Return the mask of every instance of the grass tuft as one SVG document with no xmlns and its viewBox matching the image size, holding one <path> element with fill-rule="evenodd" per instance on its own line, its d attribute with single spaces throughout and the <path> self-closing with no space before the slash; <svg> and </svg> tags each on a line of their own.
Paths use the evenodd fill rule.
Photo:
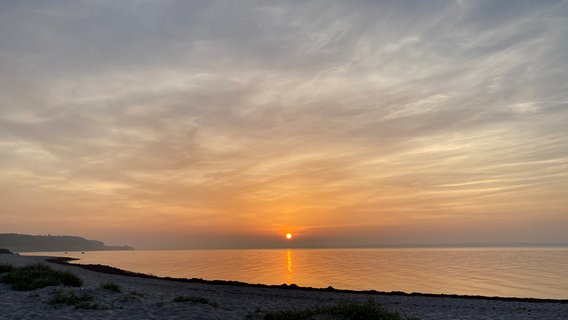
<svg viewBox="0 0 568 320">
<path fill-rule="evenodd" d="M 101 286 L 101 288 L 117 293 L 120 293 L 122 290 L 120 286 L 114 283 L 110 282 L 106 283 L 103 283 Z"/>
<path fill-rule="evenodd" d="M 24 291 L 29 291 L 50 286 L 64 285 L 65 286 L 80 287 L 83 283 L 81 279 L 70 272 L 55 270 L 44 264 L 35 264 L 22 267 L 14 268 L 1 276 L 0 278 L 0 282 L 10 285 L 13 290 Z"/>
<path fill-rule="evenodd" d="M 69 306 L 73 306 L 77 309 L 102 309 L 101 306 L 93 302 L 94 298 L 93 296 L 87 293 L 84 293 L 80 295 L 77 295 L 73 293 L 66 294 L 62 293 L 57 293 L 53 298 L 48 301 L 49 304 L 57 308 L 61 307 L 65 305 Z"/>
<path fill-rule="evenodd" d="M 137 291 L 131 291 L 130 294 L 131 295 L 136 297 L 143 298 L 145 297 L 145 294 L 141 292 Z"/>
<path fill-rule="evenodd" d="M 345 303 L 329 307 L 324 307 L 302 310 L 285 310 L 266 313 L 264 318 L 267 320 L 307 320 L 314 319 L 318 316 L 327 316 L 333 319 L 367 320 L 417 320 L 417 318 L 407 318 L 398 313 L 389 311 L 377 304 L 371 301 L 364 303 Z"/>
<path fill-rule="evenodd" d="M 208 298 L 196 296 L 188 297 L 183 296 L 179 296 L 174 299 L 174 302 L 180 303 L 183 302 L 192 302 L 197 303 L 206 304 L 210 305 L 217 308 L 218 304 L 217 303 L 210 300 Z"/>
<path fill-rule="evenodd" d="M 0 264 L 0 274 L 13 271 L 16 268 L 12 265 L 8 264 Z"/>
</svg>

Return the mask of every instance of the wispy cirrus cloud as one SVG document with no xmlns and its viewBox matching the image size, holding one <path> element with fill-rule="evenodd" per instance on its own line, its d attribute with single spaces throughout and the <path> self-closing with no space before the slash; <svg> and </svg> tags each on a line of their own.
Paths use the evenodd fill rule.
<svg viewBox="0 0 568 320">
<path fill-rule="evenodd" d="M 0 164 L 6 231 L 65 233 L 68 225 L 94 235 L 109 237 L 137 221 L 141 231 L 132 231 L 133 239 L 153 228 L 155 233 L 236 230 L 270 233 L 289 226 L 299 230 L 388 225 L 401 230 L 398 241 L 434 241 L 428 223 L 449 224 L 458 229 L 483 228 L 490 221 L 511 221 L 523 226 L 537 220 L 544 224 L 566 224 L 563 191 L 567 184 L 568 140 L 563 130 L 568 118 L 565 74 L 566 64 L 566 3 L 562 1 L 530 1 L 523 4 L 480 2 L 288 2 L 271 3 L 249 2 L 73 2 L 48 1 L 40 3 L 2 3 L 0 13 Z M 416 225 L 422 237 L 408 235 L 403 227 Z M 519 241 L 523 227 L 518 227 L 508 240 Z M 543 240 L 566 240 L 561 233 Z M 110 231 L 97 231 L 85 224 Z"/>
</svg>

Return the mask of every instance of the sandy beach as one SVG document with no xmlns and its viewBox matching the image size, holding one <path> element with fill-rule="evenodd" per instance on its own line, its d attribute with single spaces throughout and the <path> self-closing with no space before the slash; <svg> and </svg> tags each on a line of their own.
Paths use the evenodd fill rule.
<svg viewBox="0 0 568 320">
<path fill-rule="evenodd" d="M 354 301 L 374 301 L 390 310 L 397 311 L 404 315 L 426 320 L 443 319 L 551 319 L 568 319 L 568 300 L 505 299 L 418 295 L 398 295 L 378 293 L 347 292 L 319 290 L 307 290 L 300 288 L 289 288 L 250 286 L 186 282 L 155 278 L 149 278 L 97 272 L 77 266 L 47 262 L 48 257 L 35 257 L 1 254 L 0 264 L 10 264 L 16 266 L 22 266 L 40 262 L 47 264 L 54 269 L 68 271 L 80 277 L 84 283 L 82 287 L 48 287 L 31 291 L 15 291 L 5 284 L 0 284 L 0 319 L 148 319 L 263 319 L 266 312 L 288 309 L 304 309 L 316 306 L 325 306 Z M 70 293 L 81 295 L 88 292 L 99 309 L 78 309 L 73 306 L 66 306 L 55 307 L 47 302 L 55 295 Z M 120 288 L 120 292 L 104 289 L 101 285 L 111 283 Z M 179 301 L 181 297 L 202 297 L 202 302 L 188 301 Z"/>
</svg>

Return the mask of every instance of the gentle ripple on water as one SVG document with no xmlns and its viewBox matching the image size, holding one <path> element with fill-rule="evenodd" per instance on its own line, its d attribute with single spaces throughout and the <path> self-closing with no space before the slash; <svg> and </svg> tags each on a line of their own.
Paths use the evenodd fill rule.
<svg viewBox="0 0 568 320">
<path fill-rule="evenodd" d="M 322 287 L 332 286 L 343 289 L 415 292 L 494 296 L 505 296 L 568 299 L 568 248 L 468 248 L 464 249 L 285 249 L 263 250 L 193 250 L 171 251 L 110 251 L 79 253 L 48 253 L 52 255 L 77 257 L 81 259 L 79 263 L 89 264 L 93 263 L 110 265 L 123 269 L 161 276 L 226 280 L 271 284 L 294 283 L 301 286 Z"/>
</svg>

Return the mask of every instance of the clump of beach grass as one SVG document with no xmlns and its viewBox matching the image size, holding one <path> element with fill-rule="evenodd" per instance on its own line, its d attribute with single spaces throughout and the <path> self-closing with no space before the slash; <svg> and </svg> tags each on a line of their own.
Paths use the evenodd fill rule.
<svg viewBox="0 0 568 320">
<path fill-rule="evenodd" d="M 212 301 L 205 297 L 193 296 L 189 297 L 183 296 L 177 296 L 173 301 L 178 303 L 187 302 L 206 304 L 210 305 L 217 308 L 218 304 L 216 302 Z"/>
<path fill-rule="evenodd" d="M 265 314 L 264 318 L 267 320 L 305 320 L 318 319 L 322 317 L 328 317 L 331 319 L 367 320 L 419 320 L 416 318 L 408 318 L 398 313 L 387 310 L 373 301 L 369 301 L 364 303 L 357 303 L 353 302 L 347 303 L 343 303 L 338 305 L 326 307 L 320 307 L 302 310 L 286 310 L 269 312 Z"/>
<path fill-rule="evenodd" d="M 16 268 L 12 265 L 8 264 L 0 264 L 0 274 L 13 271 Z"/>
<path fill-rule="evenodd" d="M 101 284 L 101 288 L 117 293 L 120 293 L 122 290 L 120 286 L 112 282 L 109 282 Z"/>
<path fill-rule="evenodd" d="M 70 272 L 55 270 L 44 264 L 39 263 L 21 267 L 14 267 L 10 268 L 6 266 L 2 267 L 5 271 L 0 278 L 0 282 L 10 285 L 13 290 L 24 291 L 29 291 L 50 286 L 56 286 L 61 285 L 74 287 L 78 287 L 82 286 L 83 282 L 80 278 Z"/>
<path fill-rule="evenodd" d="M 124 294 L 121 296 L 120 301 L 127 302 L 138 302 L 142 301 L 145 297 L 145 294 L 141 292 L 135 291 L 131 291 L 130 293 Z"/>
<path fill-rule="evenodd" d="M 131 291 L 130 294 L 131 295 L 136 297 L 143 298 L 145 297 L 145 294 L 141 292 L 134 290 L 135 291 Z"/>
<path fill-rule="evenodd" d="M 49 300 L 47 303 L 57 308 L 67 305 L 68 306 L 73 306 L 77 309 L 93 309 L 97 310 L 99 309 L 103 309 L 98 303 L 93 302 L 94 298 L 91 294 L 85 293 L 78 295 L 74 293 L 65 293 L 57 292 L 54 297 Z"/>
</svg>

